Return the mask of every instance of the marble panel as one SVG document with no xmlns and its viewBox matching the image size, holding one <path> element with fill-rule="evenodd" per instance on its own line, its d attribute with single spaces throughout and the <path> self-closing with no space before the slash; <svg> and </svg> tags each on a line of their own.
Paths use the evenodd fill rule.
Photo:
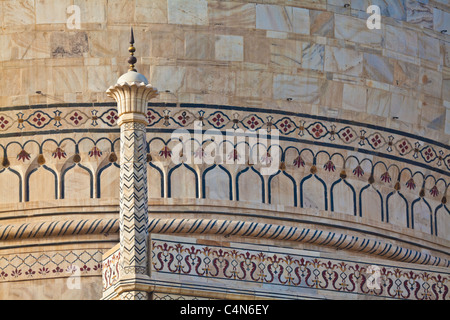
<svg viewBox="0 0 450 320">
<path fill-rule="evenodd" d="M 420 58 L 428 60 L 438 64 L 441 64 L 440 46 L 439 40 L 435 38 L 422 34 L 419 37 L 418 48 L 419 46 L 419 56 Z"/>
<path fill-rule="evenodd" d="M 344 109 L 349 110 L 360 112 L 365 112 L 366 110 L 367 89 L 365 87 L 354 85 L 348 84 L 344 84 L 343 95 L 343 99 L 342 104 Z"/>
<path fill-rule="evenodd" d="M 182 0 L 168 0 L 168 23 L 171 24 L 199 25 L 209 25 L 208 13 L 207 0 L 192 0 L 188 1 Z"/>
<path fill-rule="evenodd" d="M 146 0 L 136 0 L 135 9 L 135 18 L 137 22 L 142 23 L 167 23 L 168 19 L 167 15 L 167 0 L 154 0 L 150 1 Z"/>
<path fill-rule="evenodd" d="M 170 59 L 177 57 L 178 53 L 178 48 L 177 44 L 178 40 L 175 34 L 170 32 L 152 32 L 151 36 L 150 51 L 150 55 L 153 57 L 162 57 Z M 185 47 L 182 54 L 184 55 Z"/>
<path fill-rule="evenodd" d="M 243 61 L 244 54 L 243 53 L 243 36 L 225 35 L 217 35 L 215 38 L 215 59 L 225 61 Z"/>
<path fill-rule="evenodd" d="M 390 84 L 393 82 L 394 69 L 394 65 L 392 61 L 388 58 L 373 54 L 364 53 L 363 72 L 363 76 L 376 81 L 382 82 L 386 82 Z"/>
<path fill-rule="evenodd" d="M 256 4 L 256 28 L 259 29 L 279 31 L 286 32 L 293 32 L 293 14 L 292 7 L 287 7 L 276 5 Z"/>
<path fill-rule="evenodd" d="M 390 113 L 391 99 L 391 93 L 389 92 L 373 88 L 369 88 L 367 94 L 368 98 L 367 107 L 367 112 L 370 114 L 384 117 L 388 117 Z"/>
<path fill-rule="evenodd" d="M 294 7 L 293 9 L 292 7 L 293 17 L 293 27 L 292 31 L 295 33 L 307 35 L 311 34 L 310 33 L 310 19 L 309 10 L 301 8 L 298 8 Z"/>
<path fill-rule="evenodd" d="M 214 57 L 214 39 L 213 35 L 208 34 L 194 33 L 185 33 L 185 57 L 188 59 L 193 59 L 212 60 Z"/>
<path fill-rule="evenodd" d="M 119 39 L 117 36 L 117 32 L 113 31 L 92 31 L 88 33 L 89 40 L 89 53 L 91 57 L 109 57 L 113 56 L 117 52 L 119 52 Z"/>
<path fill-rule="evenodd" d="M 186 69 L 186 91 L 194 93 L 216 93 L 226 95 L 233 95 L 235 91 L 236 72 L 226 69 L 220 69 L 206 66 L 204 67 L 190 67 Z"/>
<path fill-rule="evenodd" d="M 270 40 L 265 37 L 260 37 L 248 35 L 244 37 L 244 62 L 256 63 L 260 64 L 265 65 L 269 64 L 271 54 L 270 51 L 271 51 L 270 47 L 271 45 Z"/>
<path fill-rule="evenodd" d="M 302 59 L 302 43 L 298 41 L 290 40 L 282 40 L 274 39 L 271 44 L 270 49 L 270 61 L 272 65 L 277 66 L 293 68 L 294 67 L 300 67 Z"/>
<path fill-rule="evenodd" d="M 154 86 L 160 91 L 164 91 L 169 90 L 173 93 L 178 92 L 184 85 L 185 79 L 185 75 L 186 71 L 184 67 L 170 66 L 152 66 L 151 69 L 149 82 Z"/>
<path fill-rule="evenodd" d="M 409 89 L 417 89 L 419 76 L 419 66 L 406 62 L 401 61 L 397 59 L 394 63 L 394 85 L 402 87 Z"/>
<path fill-rule="evenodd" d="M 325 52 L 325 64 L 324 71 L 329 72 L 344 73 L 348 75 L 358 76 L 361 75 L 363 68 L 363 54 L 353 50 L 343 48 L 331 47 L 327 46 Z"/>
<path fill-rule="evenodd" d="M 212 25 L 233 27 L 248 28 L 256 28 L 256 4 L 252 3 L 227 2 L 217 1 L 212 1 L 208 3 L 209 22 Z"/>
<path fill-rule="evenodd" d="M 311 35 L 314 35 L 328 37 L 334 37 L 334 15 L 332 12 L 322 11 L 310 10 L 310 31 Z"/>
<path fill-rule="evenodd" d="M 392 95 L 391 106 L 390 111 L 391 109 L 391 117 L 398 117 L 398 120 L 404 122 L 415 124 L 419 123 L 418 122 L 419 111 L 418 106 L 418 101 L 412 97 L 408 96 L 404 96 L 399 94 L 393 93 Z"/>
<path fill-rule="evenodd" d="M 442 73 L 437 71 L 432 70 L 427 68 L 420 68 L 419 79 L 420 86 L 423 91 L 427 94 L 440 98 L 442 90 Z"/>
<path fill-rule="evenodd" d="M 386 48 L 406 55 L 417 56 L 418 41 L 416 32 L 412 30 L 408 30 L 388 25 L 386 27 Z"/>
<path fill-rule="evenodd" d="M 36 14 L 36 24 L 44 24 L 67 23 L 67 19 L 71 15 L 67 14 L 67 9 L 73 2 L 69 0 L 51 1 L 53 0 L 35 0 Z"/>
<path fill-rule="evenodd" d="M 344 84 L 342 82 L 328 81 L 327 81 L 323 88 L 323 93 L 320 98 L 320 105 L 329 107 L 334 108 L 340 108 L 342 105 L 343 92 L 343 88 Z"/>
<path fill-rule="evenodd" d="M 131 25 L 134 21 L 135 15 L 135 11 L 134 0 L 131 6 L 129 0 L 108 0 L 107 5 L 107 15 L 108 23 L 115 24 L 122 24 Z"/>
<path fill-rule="evenodd" d="M 431 105 L 425 102 L 422 102 L 421 111 L 421 125 L 430 129 L 443 131 L 445 127 L 446 115 L 446 108 L 442 107 Z"/>
<path fill-rule="evenodd" d="M 46 32 L 37 32 L 33 33 L 25 32 L 23 33 L 19 33 L 15 35 L 11 38 L 11 59 L 41 59 L 50 58 L 51 54 L 50 45 L 50 34 Z"/>
<path fill-rule="evenodd" d="M 107 4 L 107 0 L 98 0 L 94 1 L 90 0 L 73 0 L 73 4 L 80 7 L 80 17 L 81 23 L 106 23 Z M 72 12 L 69 16 L 73 14 Z"/>
<path fill-rule="evenodd" d="M 302 48 L 302 57 L 301 62 L 302 68 L 307 69 L 320 71 L 324 71 L 325 55 L 325 46 L 320 44 L 308 43 L 303 43 Z"/>
<path fill-rule="evenodd" d="M 87 71 L 87 78 L 88 90 L 94 92 L 101 92 L 105 91 L 105 88 L 109 88 L 112 85 L 117 82 L 118 75 L 112 72 L 112 66 L 91 66 Z"/>
<path fill-rule="evenodd" d="M 82 67 L 55 67 L 52 71 L 52 79 L 53 83 L 58 84 L 54 86 L 54 93 L 58 94 L 60 93 L 64 94 L 65 93 L 85 92 L 87 88 L 87 75 L 86 70 Z"/>
<path fill-rule="evenodd" d="M 318 103 L 322 92 L 322 88 L 324 81 L 320 79 L 312 78 L 306 78 L 302 76 L 296 76 L 288 75 L 278 74 L 274 76 L 273 90 L 274 94 L 274 99 L 286 100 L 287 98 L 291 98 L 296 101 L 307 103 L 314 104 Z"/>
<path fill-rule="evenodd" d="M 21 26 L 34 25 L 36 21 L 35 12 L 35 0 L 18 0 L 16 1 L 3 1 L 3 19 L 2 24 L 4 28 L 12 28 L 16 29 Z"/>
<path fill-rule="evenodd" d="M 236 76 L 236 95 L 245 97 L 266 98 L 272 97 L 272 89 L 273 83 L 272 78 L 272 74 L 268 72 L 256 71 L 237 71 Z"/>
<path fill-rule="evenodd" d="M 431 4 L 426 3 L 415 0 L 405 0 L 406 12 L 407 14 L 406 21 L 410 23 L 417 24 L 426 28 L 433 29 L 433 9 Z"/>
</svg>

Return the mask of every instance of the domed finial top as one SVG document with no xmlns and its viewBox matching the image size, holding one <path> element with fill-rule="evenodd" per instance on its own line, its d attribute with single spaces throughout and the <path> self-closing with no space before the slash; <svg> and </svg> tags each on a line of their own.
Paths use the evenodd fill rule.
<svg viewBox="0 0 450 320">
<path fill-rule="evenodd" d="M 137 61 L 136 57 L 134 57 L 134 53 L 136 50 L 134 46 L 134 36 L 133 29 L 131 26 L 130 44 L 129 50 L 128 51 L 130 52 L 130 56 L 128 60 L 128 62 L 130 65 L 129 71 L 132 71 L 137 72 L 137 70 L 135 68 L 135 64 Z"/>
</svg>

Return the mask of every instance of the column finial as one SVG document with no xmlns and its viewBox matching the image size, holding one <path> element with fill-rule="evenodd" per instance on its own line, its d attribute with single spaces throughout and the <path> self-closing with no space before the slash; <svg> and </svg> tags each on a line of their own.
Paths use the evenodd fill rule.
<svg viewBox="0 0 450 320">
<path fill-rule="evenodd" d="M 134 57 L 134 53 L 136 50 L 134 46 L 134 36 L 133 29 L 131 26 L 130 44 L 130 46 L 128 50 L 130 54 L 130 56 L 128 60 L 128 62 L 130 65 L 129 71 L 132 71 L 137 72 L 137 70 L 135 68 L 135 64 L 137 61 L 136 57 Z"/>
</svg>

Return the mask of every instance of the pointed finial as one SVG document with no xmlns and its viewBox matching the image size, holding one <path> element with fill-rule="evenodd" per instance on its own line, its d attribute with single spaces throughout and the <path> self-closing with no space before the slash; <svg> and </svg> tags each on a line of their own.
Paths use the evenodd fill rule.
<svg viewBox="0 0 450 320">
<path fill-rule="evenodd" d="M 136 50 L 134 46 L 134 36 L 133 29 L 131 26 L 130 44 L 129 50 L 128 51 L 130 52 L 130 56 L 128 60 L 129 65 L 130 63 L 130 67 L 129 71 L 132 71 L 137 72 L 137 70 L 135 68 L 135 64 L 137 61 L 136 57 L 134 57 L 134 53 Z"/>
</svg>

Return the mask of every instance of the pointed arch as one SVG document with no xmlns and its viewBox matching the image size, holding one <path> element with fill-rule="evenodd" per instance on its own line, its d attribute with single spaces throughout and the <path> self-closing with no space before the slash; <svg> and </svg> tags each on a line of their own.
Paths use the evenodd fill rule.
<svg viewBox="0 0 450 320">
<path fill-rule="evenodd" d="M 363 218 L 363 208 L 367 208 L 363 204 L 363 197 L 365 190 L 367 194 L 370 190 L 370 186 L 375 191 L 379 198 L 380 202 L 380 212 L 379 210 L 381 220 L 380 221 L 384 222 L 384 210 L 383 199 L 382 195 L 379 190 L 376 189 L 373 185 L 369 184 L 367 185 L 361 189 L 359 196 L 359 216 Z M 373 209 L 373 206 L 369 204 L 367 207 Z M 371 216 L 373 215 L 371 214 L 367 215 L 364 215 L 364 217 Z M 374 197 L 368 197 L 373 201 Z M 378 201 L 375 202 L 378 203 Z"/>
<path fill-rule="evenodd" d="M 297 207 L 297 185 L 295 179 L 285 171 L 278 170 L 278 172 L 273 175 L 269 177 L 268 184 L 268 198 L 269 204 L 273 204 L 272 193 L 273 188 L 272 183 L 274 178 L 281 175 L 281 173 L 289 179 L 292 183 L 293 188 L 292 189 L 293 194 L 292 201 L 294 207 Z M 283 198 L 282 196 L 284 189 L 280 189 L 278 195 L 280 200 L 284 199 Z M 280 201 L 282 202 L 277 204 L 285 204 L 284 201 Z M 279 188 L 283 185 L 279 184 L 278 186 Z"/>
<path fill-rule="evenodd" d="M 89 198 L 93 198 L 93 175 L 91 171 L 86 167 L 78 163 L 78 164 L 75 163 L 69 167 L 65 170 L 63 172 L 61 176 L 61 199 L 65 199 L 68 193 L 66 191 L 66 187 L 68 186 L 73 187 L 71 186 L 77 187 L 77 185 L 79 190 L 83 190 L 84 188 L 82 184 L 80 184 L 79 176 L 77 174 L 75 177 L 75 182 L 73 183 L 67 183 L 66 178 L 66 174 L 73 169 L 74 171 L 78 167 L 85 171 L 89 174 Z M 77 195 L 78 199 L 79 195 Z"/>
<path fill-rule="evenodd" d="M 331 187 L 330 192 L 331 207 L 331 211 L 335 212 L 335 199 L 334 188 L 342 182 L 350 189 L 353 203 L 352 210 L 353 208 L 353 216 L 357 216 L 356 194 L 354 187 L 344 179 L 340 178 L 340 179 L 334 182 Z M 348 201 L 344 201 L 344 203 L 348 205 Z M 342 213 L 346 213 L 349 211 L 341 210 L 345 212 Z"/>
<path fill-rule="evenodd" d="M 247 175 L 252 171 L 257 174 L 258 179 L 255 180 L 259 183 L 257 184 L 261 183 L 260 192 L 261 190 L 261 202 L 265 204 L 265 187 L 264 180 L 261 174 L 252 166 L 244 169 L 239 172 L 236 177 L 236 193 L 237 201 L 242 201 L 242 196 L 240 193 L 243 188 L 240 188 L 240 180 L 243 175 L 247 173 Z M 253 185 L 253 188 L 250 188 L 250 192 L 257 192 L 259 187 L 259 185 L 256 189 Z M 255 202 L 257 201 L 252 201 Z"/>
<path fill-rule="evenodd" d="M 312 196 L 316 196 L 322 194 L 323 194 L 323 200 L 324 206 L 323 208 L 326 212 L 328 209 L 328 197 L 326 183 L 320 178 L 315 174 L 311 174 L 306 177 L 300 182 L 300 207 L 304 208 L 305 206 L 305 196 L 304 187 L 305 183 L 314 181 L 310 179 L 314 177 L 320 184 L 316 185 L 316 186 L 320 185 L 319 186 L 323 187 L 323 193 L 319 192 L 315 193 L 311 193 Z M 315 208 L 321 209 L 321 208 L 317 206 L 321 201 L 316 201 L 315 203 L 316 207 Z M 313 190 L 313 188 L 308 188 L 308 190 Z M 315 200 L 321 200 L 319 199 L 321 198 L 317 199 Z M 313 202 L 314 204 L 314 201 L 310 201 Z"/>
<path fill-rule="evenodd" d="M 199 194 L 198 185 L 199 181 L 198 180 L 198 175 L 196 171 L 190 166 L 184 163 L 180 163 L 169 170 L 168 175 L 168 196 L 170 199 L 173 195 L 173 189 L 172 176 L 177 169 L 181 170 L 183 167 L 194 174 L 195 186 L 195 198 L 199 198 Z M 185 184 L 184 189 L 188 191 L 193 189 L 189 188 L 188 188 Z M 184 175 L 183 178 L 186 179 L 186 175 Z M 179 185 L 178 183 L 177 186 Z M 193 197 L 188 197 L 191 198 Z"/>
<path fill-rule="evenodd" d="M 202 179 L 202 194 L 203 198 L 212 199 L 232 200 L 232 179 L 231 175 L 228 170 L 221 165 L 214 165 L 209 167 L 203 172 Z M 214 170 L 219 170 L 226 175 L 221 177 L 220 173 L 215 175 L 213 174 L 215 183 L 210 184 L 207 176 L 209 172 L 211 175 Z M 224 188 L 220 188 L 225 181 L 229 185 Z M 219 197 L 211 197 L 211 194 L 215 194 Z M 213 189 L 207 189 L 212 188 Z"/>
</svg>

